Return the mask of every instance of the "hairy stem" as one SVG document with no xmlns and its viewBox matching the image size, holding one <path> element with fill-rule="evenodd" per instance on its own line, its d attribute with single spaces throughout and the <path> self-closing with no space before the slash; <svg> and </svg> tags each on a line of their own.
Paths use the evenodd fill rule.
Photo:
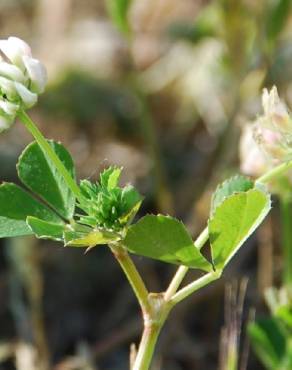
<svg viewBox="0 0 292 370">
<path fill-rule="evenodd" d="M 32 135 L 43 151 L 52 161 L 59 172 L 63 177 L 68 186 L 71 190 L 77 199 L 81 198 L 80 190 L 77 184 L 54 151 L 40 131 L 31 119 L 24 111 L 18 112 L 18 116 L 21 121 L 28 130 Z"/>
</svg>

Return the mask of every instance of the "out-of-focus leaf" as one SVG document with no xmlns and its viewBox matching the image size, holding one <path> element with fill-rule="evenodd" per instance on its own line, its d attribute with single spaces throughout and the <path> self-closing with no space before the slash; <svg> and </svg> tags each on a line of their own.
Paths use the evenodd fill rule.
<svg viewBox="0 0 292 370">
<path fill-rule="evenodd" d="M 288 306 L 281 306 L 276 310 L 275 315 L 280 319 L 291 329 L 292 329 L 292 308 Z M 292 336 L 292 333 L 291 334 Z"/>
<path fill-rule="evenodd" d="M 183 223 L 171 217 L 160 215 L 147 215 L 141 219 L 135 224 L 130 226 L 123 241 L 123 245 L 131 252 L 140 255 L 159 260 L 170 263 L 184 265 L 206 271 L 212 270 L 212 266 L 203 256 L 195 246 Z"/>
<path fill-rule="evenodd" d="M 169 29 L 169 34 L 172 38 L 179 39 L 183 39 L 192 43 L 196 43 L 208 37 L 214 37 L 218 32 L 219 26 L 221 22 L 220 19 L 220 13 L 218 10 L 218 6 L 213 4 L 204 7 L 199 13 L 193 24 L 187 24 L 183 23 L 175 24 L 171 25 Z"/>
<path fill-rule="evenodd" d="M 267 369 L 271 370 L 282 369 L 281 364 L 285 355 L 286 347 L 286 341 L 285 337 L 277 320 L 270 318 L 257 320 L 255 323 L 249 324 L 248 331 L 251 341 L 253 347 L 258 356 Z"/>
<path fill-rule="evenodd" d="M 239 249 L 245 241 L 259 225 L 263 220 L 269 211 L 271 207 L 270 195 L 259 189 L 252 189 L 246 192 L 235 193 L 224 200 L 216 209 L 208 224 L 211 247 L 211 252 L 214 264 L 216 268 L 221 269 L 225 266 Z"/>
<path fill-rule="evenodd" d="M 291 0 L 271 0 L 267 2 L 266 25 L 266 32 L 268 39 L 273 40 L 277 37 L 284 27 L 290 13 L 289 11 L 292 3 Z"/>
<path fill-rule="evenodd" d="M 27 146 L 21 155 L 17 166 L 19 178 L 29 189 L 38 195 L 43 199 L 62 216 L 67 219 L 71 219 L 73 216 L 75 205 L 75 196 L 69 188 L 64 179 L 50 159 L 45 154 L 35 141 Z M 74 179 L 75 176 L 74 163 L 69 153 L 64 146 L 53 141 L 48 142 Z"/>
<path fill-rule="evenodd" d="M 117 28 L 122 32 L 126 34 L 130 33 L 130 28 L 128 20 L 128 13 L 132 0 L 106 0 L 106 2 L 109 14 Z"/>
</svg>

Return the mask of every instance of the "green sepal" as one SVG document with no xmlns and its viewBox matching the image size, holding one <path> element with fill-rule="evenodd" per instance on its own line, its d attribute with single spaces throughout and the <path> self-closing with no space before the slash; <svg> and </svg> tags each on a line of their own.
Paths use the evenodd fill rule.
<svg viewBox="0 0 292 370">
<path fill-rule="evenodd" d="M 63 238 L 64 238 L 65 246 L 82 247 L 93 247 L 97 245 L 102 245 L 117 241 L 120 239 L 120 236 L 112 232 L 105 230 L 100 229 L 98 230 L 94 230 L 88 233 L 82 232 L 83 231 L 68 230 L 64 231 Z"/>
</svg>

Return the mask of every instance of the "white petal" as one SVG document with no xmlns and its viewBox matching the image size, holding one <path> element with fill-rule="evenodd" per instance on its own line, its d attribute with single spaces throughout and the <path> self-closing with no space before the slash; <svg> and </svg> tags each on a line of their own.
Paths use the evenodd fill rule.
<svg viewBox="0 0 292 370">
<path fill-rule="evenodd" d="M 6 77 L 12 80 L 24 83 L 26 79 L 22 71 L 17 67 L 8 63 L 4 62 L 0 62 L 0 76 Z"/>
<path fill-rule="evenodd" d="M 10 102 L 4 100 L 0 100 L 0 109 L 5 113 L 10 116 L 14 117 L 16 114 L 19 108 L 19 105 L 14 103 L 10 103 Z"/>
<path fill-rule="evenodd" d="M 17 96 L 17 94 L 14 82 L 4 77 L 0 76 L 0 88 L 3 94 L 6 94 L 6 96 L 8 100 L 13 99 Z"/>
<path fill-rule="evenodd" d="M 10 128 L 13 122 L 14 121 L 1 115 L 1 111 L 0 113 L 0 133 Z"/>
<path fill-rule="evenodd" d="M 32 91 L 38 93 L 42 93 L 44 90 L 45 86 L 47 82 L 47 73 L 45 68 L 43 64 L 36 59 L 28 57 L 29 56 L 23 56 L 23 61 L 29 77 L 32 83 L 31 88 Z"/>
<path fill-rule="evenodd" d="M 18 93 L 20 97 L 24 104 L 25 108 L 29 108 L 33 106 L 37 101 L 37 94 L 33 93 L 30 91 L 23 85 L 17 82 L 15 82 L 15 86 Z"/>
<path fill-rule="evenodd" d="M 9 60 L 17 65 L 21 68 L 23 68 L 22 56 L 27 55 L 27 56 L 31 56 L 31 50 L 28 44 L 26 43 L 22 40 L 16 37 L 10 37 L 6 40 L 0 40 L 0 48 L 2 52 L 6 55 Z"/>
</svg>

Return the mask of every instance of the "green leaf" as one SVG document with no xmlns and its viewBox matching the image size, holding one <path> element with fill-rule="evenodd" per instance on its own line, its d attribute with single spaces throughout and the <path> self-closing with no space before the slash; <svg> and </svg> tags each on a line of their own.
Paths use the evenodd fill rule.
<svg viewBox="0 0 292 370">
<path fill-rule="evenodd" d="M 33 234 L 32 232 L 26 223 L 27 216 L 33 216 L 51 222 L 62 223 L 62 220 L 51 210 L 37 201 L 29 194 L 16 185 L 11 183 L 5 183 L 0 186 L 0 237 L 10 237 Z"/>
<path fill-rule="evenodd" d="M 291 329 L 292 329 L 292 309 L 289 305 L 285 306 L 287 305 L 283 306 L 281 306 L 276 310 L 275 315 L 276 316 L 280 319 Z"/>
<path fill-rule="evenodd" d="M 152 215 L 147 215 L 141 219 L 135 224 L 130 226 L 124 239 L 123 244 L 130 252 L 166 262 L 189 266 L 189 267 L 196 268 L 206 271 L 211 271 L 213 266 L 206 260 L 195 246 L 183 223 L 171 217 L 160 215 L 156 216 Z"/>
<path fill-rule="evenodd" d="M 31 235 L 32 233 L 30 229 L 28 227 L 25 221 L 21 220 L 10 219 L 5 217 L 0 217 L 0 238 L 4 238 L 20 236 Z"/>
<path fill-rule="evenodd" d="M 128 13 L 132 0 L 107 0 L 106 5 L 107 3 L 107 7 L 110 17 L 111 15 L 112 20 L 118 29 L 122 32 L 126 34 L 130 33 L 130 29 L 128 21 Z"/>
<path fill-rule="evenodd" d="M 37 237 L 41 239 L 50 239 L 58 241 L 62 241 L 63 239 L 63 234 L 65 226 L 65 224 L 59 224 L 51 222 L 41 220 L 41 219 L 35 217 L 29 216 L 26 221 L 28 226 L 29 226 L 32 231 L 36 236 Z"/>
<path fill-rule="evenodd" d="M 253 347 L 258 356 L 261 360 L 267 369 L 273 370 L 281 368 L 280 365 L 285 355 L 286 347 L 286 341 L 285 337 L 277 320 L 270 318 L 258 320 L 248 326 L 248 331 L 251 341 Z"/>
<path fill-rule="evenodd" d="M 37 143 L 35 142 L 29 144 L 20 156 L 17 166 L 19 178 L 29 189 L 40 196 L 44 200 L 62 216 L 66 219 L 72 218 L 75 206 L 75 198 L 62 176 L 57 170 L 52 162 L 44 153 Z M 73 161 L 70 155 L 63 145 L 60 144 L 50 140 L 49 143 L 74 179 L 75 175 L 75 171 Z"/>
<path fill-rule="evenodd" d="M 252 189 L 243 193 L 236 193 L 225 199 L 216 209 L 208 224 L 213 262 L 216 268 L 221 269 L 225 266 L 239 249 L 244 242 L 260 224 L 268 213 L 271 207 L 270 195 L 259 189 Z"/>
<path fill-rule="evenodd" d="M 284 27 L 289 17 L 291 4 L 291 0 L 271 0 L 267 2 L 266 27 L 267 39 L 274 40 L 278 36 Z"/>
<path fill-rule="evenodd" d="M 118 235 L 113 233 L 106 230 L 95 230 L 88 233 L 77 231 L 65 231 L 64 234 L 65 246 L 84 247 L 93 247 L 97 245 L 101 245 L 116 241 L 120 238 Z"/>
<path fill-rule="evenodd" d="M 235 193 L 240 192 L 245 192 L 253 188 L 254 185 L 252 180 L 240 175 L 237 175 L 225 181 L 217 187 L 212 197 L 211 206 L 211 214 L 214 214 L 213 213 L 218 206 L 228 197 Z"/>
</svg>

